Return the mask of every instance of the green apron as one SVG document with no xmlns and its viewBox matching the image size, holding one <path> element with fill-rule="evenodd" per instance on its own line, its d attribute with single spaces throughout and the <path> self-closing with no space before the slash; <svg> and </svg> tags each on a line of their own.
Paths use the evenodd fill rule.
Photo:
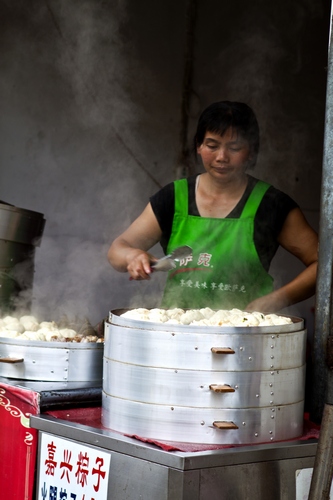
<svg viewBox="0 0 333 500">
<path fill-rule="evenodd" d="M 167 249 L 168 253 L 179 246 L 188 245 L 193 249 L 193 258 L 182 261 L 176 269 L 169 271 L 161 306 L 167 308 L 179 307 L 184 308 L 198 308 L 209 307 L 213 309 L 228 309 L 235 308 L 244 309 L 248 303 L 257 298 L 273 291 L 273 279 L 263 267 L 258 256 L 253 239 L 255 215 L 265 193 L 270 185 L 261 181 L 257 182 L 250 195 L 239 218 L 212 218 L 188 215 L 188 184 L 186 178 L 174 182 L 175 194 L 175 211 L 171 235 Z"/>
</svg>

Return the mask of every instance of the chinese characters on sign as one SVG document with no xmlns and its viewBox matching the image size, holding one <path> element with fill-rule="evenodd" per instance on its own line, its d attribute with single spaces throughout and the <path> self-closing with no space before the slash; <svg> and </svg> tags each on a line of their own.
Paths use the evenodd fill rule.
<svg viewBox="0 0 333 500">
<path fill-rule="evenodd" d="M 100 500 L 107 499 L 107 494 L 111 454 L 94 448 L 89 447 L 82 443 L 78 443 L 44 433 L 42 432 L 40 446 L 39 479 L 37 500 Z"/>
</svg>

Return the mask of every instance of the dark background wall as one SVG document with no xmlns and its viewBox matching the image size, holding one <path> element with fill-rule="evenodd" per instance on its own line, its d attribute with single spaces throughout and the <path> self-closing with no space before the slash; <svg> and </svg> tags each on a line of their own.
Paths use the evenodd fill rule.
<svg viewBox="0 0 333 500">
<path fill-rule="evenodd" d="M 61 314 L 84 315 L 95 323 L 115 307 L 154 306 L 165 277 L 156 274 L 149 283 L 130 283 L 127 276 L 116 272 L 107 264 L 106 255 L 110 243 L 144 208 L 150 195 L 179 174 L 179 157 L 184 147 L 183 134 L 189 147 L 198 115 L 208 103 L 224 99 L 245 101 L 255 109 L 261 126 L 261 153 L 253 175 L 269 181 L 295 198 L 314 227 L 318 229 L 324 123 L 327 46 L 329 26 L 329 3 L 321 0 L 268 1 L 170 0 L 166 2 L 126 0 L 111 1 L 101 0 L 0 0 L 0 199 L 19 207 L 43 213 L 47 221 L 41 246 L 36 250 L 33 312 L 44 318 L 56 319 Z M 273 263 L 273 272 L 279 284 L 301 269 L 294 259 L 279 251 Z M 306 317 L 311 323 L 313 300 L 309 300 L 287 311 Z M 190 170 L 199 170 L 200 166 L 190 163 Z M 196 8 L 196 22 L 189 14 Z M 187 114 L 181 112 L 185 97 Z M 193 72 L 186 72 L 190 61 Z"/>
</svg>

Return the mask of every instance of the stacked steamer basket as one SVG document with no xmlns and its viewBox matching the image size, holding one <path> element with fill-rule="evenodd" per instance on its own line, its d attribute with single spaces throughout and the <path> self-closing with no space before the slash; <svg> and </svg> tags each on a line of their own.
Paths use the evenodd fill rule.
<svg viewBox="0 0 333 500">
<path fill-rule="evenodd" d="M 96 333 L 87 321 L 82 321 L 73 326 L 77 329 L 57 325 L 55 322 L 45 322 L 40 323 L 32 316 L 25 315 L 20 318 L 7 316 L 0 320 L 0 376 L 11 379 L 50 382 L 85 382 L 89 383 L 102 382 L 103 360 L 103 339 L 97 337 Z"/>
<path fill-rule="evenodd" d="M 303 419 L 305 374 L 306 334 L 303 320 L 299 318 L 287 318 L 290 323 L 260 326 L 217 326 L 158 323 L 123 316 L 124 310 L 110 312 L 109 321 L 105 323 L 105 334 L 102 405 L 102 423 L 106 427 L 119 432 L 159 441 L 166 441 L 209 444 L 257 444 L 297 438 L 303 434 Z"/>
</svg>

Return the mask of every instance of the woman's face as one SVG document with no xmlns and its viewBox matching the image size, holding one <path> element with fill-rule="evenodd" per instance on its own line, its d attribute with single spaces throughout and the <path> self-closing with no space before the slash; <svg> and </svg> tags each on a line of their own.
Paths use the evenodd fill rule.
<svg viewBox="0 0 333 500">
<path fill-rule="evenodd" d="M 222 136 L 216 133 L 206 132 L 204 139 L 201 145 L 197 147 L 197 152 L 201 157 L 205 170 L 215 178 L 223 180 L 231 180 L 243 176 L 248 166 L 251 159 L 251 150 L 248 141 L 244 139 L 230 128 Z"/>
</svg>

